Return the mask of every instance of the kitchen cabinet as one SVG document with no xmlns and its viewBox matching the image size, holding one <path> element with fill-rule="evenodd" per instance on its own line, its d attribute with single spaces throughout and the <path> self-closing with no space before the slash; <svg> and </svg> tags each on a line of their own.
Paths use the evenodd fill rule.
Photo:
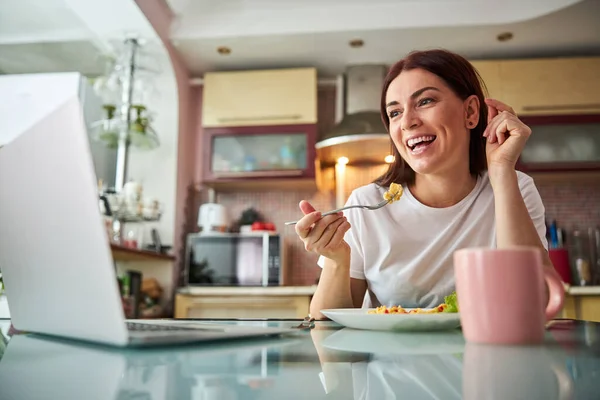
<svg viewBox="0 0 600 400">
<path fill-rule="evenodd" d="M 600 112 L 600 57 L 575 57 L 571 58 L 551 58 L 537 59 L 503 60 L 499 62 L 502 100 L 513 107 L 519 116 L 535 115 L 591 114 Z"/>
<path fill-rule="evenodd" d="M 564 307 L 558 318 L 563 318 L 576 319 L 596 322 L 600 322 L 600 287 L 594 286 L 585 286 L 583 287 L 569 287 L 566 294 Z"/>
<path fill-rule="evenodd" d="M 183 289 L 176 295 L 175 306 L 175 318 L 305 318 L 309 313 L 309 304 L 316 287 L 277 287 L 271 288 L 213 287 L 194 289 Z"/>
<path fill-rule="evenodd" d="M 488 92 L 483 94 L 494 99 L 503 100 L 502 81 L 500 74 L 500 62 L 492 60 L 483 60 L 479 61 L 475 60 L 470 62 L 475 67 L 483 81 Z"/>
<path fill-rule="evenodd" d="M 539 116 L 531 117 L 525 116 L 521 117 L 522 121 L 532 129 L 532 133 L 525 146 L 519 158 L 517 168 L 522 171 L 527 172 L 583 171 L 600 171 L 600 114 L 592 115 L 574 115 Z"/>
<path fill-rule="evenodd" d="M 202 107 L 202 124 L 204 128 L 219 127 L 287 125 L 315 124 L 317 120 L 317 73 L 315 68 L 282 69 L 245 71 L 211 72 L 204 75 L 204 83 Z"/>
<path fill-rule="evenodd" d="M 250 188 L 264 187 L 269 188 L 278 187 L 285 188 L 305 186 L 316 187 L 315 178 L 315 145 L 317 133 L 316 123 L 306 125 L 289 125 L 250 127 L 205 128 L 203 132 L 202 143 L 203 155 L 202 159 L 203 185 L 224 190 L 238 190 L 246 186 Z"/>
</svg>

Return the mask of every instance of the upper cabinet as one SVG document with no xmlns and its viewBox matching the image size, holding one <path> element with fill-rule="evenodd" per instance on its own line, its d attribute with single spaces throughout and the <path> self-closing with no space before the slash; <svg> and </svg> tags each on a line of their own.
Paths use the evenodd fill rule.
<svg viewBox="0 0 600 400">
<path fill-rule="evenodd" d="M 596 57 L 584 58 L 537 59 L 529 60 L 511 60 L 503 61 L 500 65 L 504 97 L 506 102 L 512 105 L 519 115 L 578 114 L 587 114 L 600 112 L 600 58 Z"/>
<path fill-rule="evenodd" d="M 471 61 L 472 65 L 476 68 L 479 74 L 483 80 L 485 85 L 487 89 L 487 93 L 483 93 L 488 97 L 495 98 L 499 100 L 503 98 L 502 93 L 502 89 L 500 73 L 500 63 L 497 61 Z"/>
<path fill-rule="evenodd" d="M 204 83 L 202 109 L 202 125 L 207 128 L 224 127 L 313 124 L 317 123 L 317 73 L 315 68 L 294 68 L 286 69 L 243 71 L 213 72 L 204 74 Z"/>
<path fill-rule="evenodd" d="M 478 69 L 490 91 L 491 96 L 512 106 L 519 116 L 528 115 L 560 115 L 591 114 L 600 113 L 600 57 L 575 57 L 571 58 L 555 58 L 485 61 L 474 61 L 473 65 Z"/>
</svg>

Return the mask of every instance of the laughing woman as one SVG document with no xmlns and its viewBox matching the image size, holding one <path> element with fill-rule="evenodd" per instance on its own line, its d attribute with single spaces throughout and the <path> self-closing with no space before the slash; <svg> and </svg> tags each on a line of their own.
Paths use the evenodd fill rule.
<svg viewBox="0 0 600 400">
<path fill-rule="evenodd" d="M 384 82 L 381 99 L 381 115 L 394 145 L 395 161 L 385 174 L 372 183 L 353 190 L 346 205 L 379 203 L 392 182 L 401 184 L 404 192 L 400 199 L 375 212 L 353 209 L 324 217 L 304 200 L 299 205 L 304 215 L 295 228 L 307 251 L 318 253 L 322 274 L 309 310 L 314 318 L 322 318 L 321 310 L 327 308 L 370 307 L 399 304 L 405 307 L 432 307 L 440 304 L 455 288 L 452 255 L 458 249 L 478 246 L 500 248 L 516 245 L 527 245 L 547 249 L 544 207 L 533 181 L 529 176 L 515 170 L 515 164 L 531 132 L 530 128 L 521 122 L 510 106 L 494 99 L 485 98 L 479 76 L 471 64 L 461 56 L 444 50 L 432 50 L 411 53 L 391 67 Z M 554 270 L 545 250 L 544 259 L 546 267 Z"/>
</svg>

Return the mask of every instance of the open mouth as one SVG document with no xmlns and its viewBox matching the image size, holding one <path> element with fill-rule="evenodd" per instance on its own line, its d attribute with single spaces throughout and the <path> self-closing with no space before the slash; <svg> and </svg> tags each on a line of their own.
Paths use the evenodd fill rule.
<svg viewBox="0 0 600 400">
<path fill-rule="evenodd" d="M 409 139 L 406 144 L 413 152 L 417 151 L 422 150 L 428 146 L 436 140 L 436 136 L 432 135 L 425 135 L 423 136 L 417 137 Z"/>
</svg>

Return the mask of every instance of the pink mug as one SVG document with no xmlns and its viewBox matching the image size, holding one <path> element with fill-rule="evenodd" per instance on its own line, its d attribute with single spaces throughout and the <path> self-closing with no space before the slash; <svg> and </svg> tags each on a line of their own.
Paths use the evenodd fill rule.
<svg viewBox="0 0 600 400">
<path fill-rule="evenodd" d="M 459 250 L 454 253 L 454 266 L 457 296 L 462 328 L 465 339 L 470 342 L 498 344 L 530 344 L 543 342 L 545 323 L 555 317 L 563 307 L 565 295 L 563 284 L 558 276 L 543 265 L 541 249 L 533 247 L 512 247 L 503 249 L 469 248 Z M 544 281 L 549 288 L 549 302 L 544 304 L 546 291 Z"/>
</svg>

